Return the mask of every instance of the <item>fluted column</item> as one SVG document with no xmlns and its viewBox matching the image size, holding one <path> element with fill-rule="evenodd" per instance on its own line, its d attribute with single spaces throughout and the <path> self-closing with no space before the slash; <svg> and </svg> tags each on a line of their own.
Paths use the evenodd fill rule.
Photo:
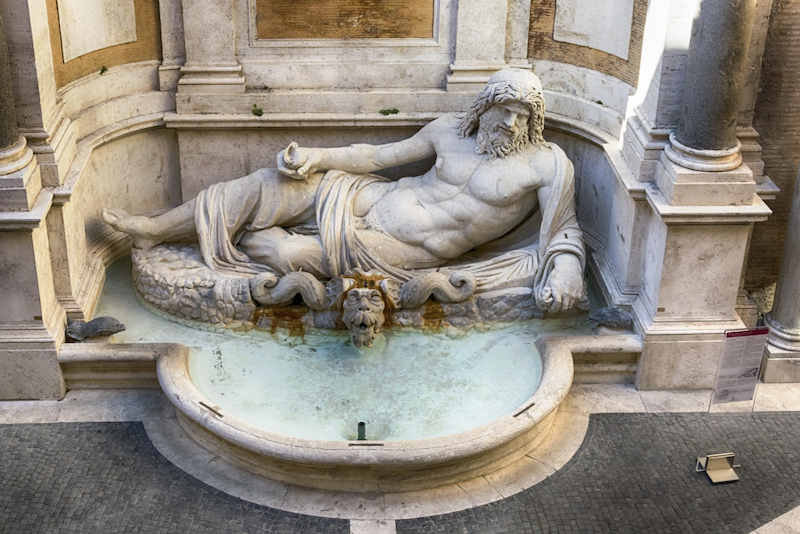
<svg viewBox="0 0 800 534">
<path fill-rule="evenodd" d="M 736 136 L 736 127 L 741 93 L 747 61 L 747 57 L 755 11 L 756 0 L 702 0 L 699 16 L 693 23 L 690 45 L 688 52 L 684 90 L 678 129 L 670 136 L 670 144 L 666 150 L 667 156 L 676 163 L 687 168 L 702 171 L 723 171 L 738 168 L 742 161 L 740 150 L 741 145 Z"/>
</svg>

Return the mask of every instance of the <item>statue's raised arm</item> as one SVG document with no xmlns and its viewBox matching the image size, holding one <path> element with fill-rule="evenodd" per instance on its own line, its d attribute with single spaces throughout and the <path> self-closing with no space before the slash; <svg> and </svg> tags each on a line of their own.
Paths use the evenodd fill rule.
<svg viewBox="0 0 800 534">
<path fill-rule="evenodd" d="M 311 148 L 299 147 L 297 143 L 293 142 L 277 155 L 277 167 L 280 173 L 292 178 L 302 180 L 321 170 L 340 170 L 353 173 L 365 174 L 395 166 L 422 160 L 435 154 L 435 150 L 427 135 L 427 131 L 424 127 L 420 132 L 406 140 L 380 145 L 361 144 L 338 148 Z"/>
</svg>

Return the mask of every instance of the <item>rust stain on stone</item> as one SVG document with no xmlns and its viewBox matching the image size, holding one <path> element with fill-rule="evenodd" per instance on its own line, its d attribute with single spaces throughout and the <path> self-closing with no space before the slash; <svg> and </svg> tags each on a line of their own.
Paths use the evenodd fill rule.
<svg viewBox="0 0 800 534">
<path fill-rule="evenodd" d="M 442 305 L 438 302 L 433 301 L 429 301 L 425 303 L 425 310 L 422 315 L 423 323 L 423 327 L 436 328 L 440 328 L 444 322 L 445 314 Z"/>
<path fill-rule="evenodd" d="M 254 311 L 252 322 L 259 328 L 263 328 L 268 323 L 271 333 L 275 334 L 279 328 L 284 328 L 288 330 L 291 337 L 304 337 L 305 332 L 302 317 L 308 312 L 308 308 L 303 305 L 290 305 L 288 306 L 260 307 Z"/>
</svg>

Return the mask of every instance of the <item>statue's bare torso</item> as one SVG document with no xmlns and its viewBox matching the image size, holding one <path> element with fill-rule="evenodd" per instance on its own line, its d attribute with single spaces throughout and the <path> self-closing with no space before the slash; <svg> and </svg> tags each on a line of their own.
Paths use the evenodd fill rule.
<svg viewBox="0 0 800 534">
<path fill-rule="evenodd" d="M 420 250 L 415 254 L 423 263 L 426 256 L 441 260 L 453 259 L 475 247 L 504 235 L 523 220 L 537 205 L 537 189 L 550 183 L 555 172 L 553 156 L 549 147 L 530 147 L 505 158 L 490 159 L 487 155 L 476 154 L 474 137 L 461 138 L 456 136 L 456 117 L 445 117 L 432 123 L 417 135 L 430 144 L 437 155 L 435 165 L 423 176 L 403 178 L 395 182 L 375 183 L 364 189 L 356 199 L 355 216 L 364 216 L 371 208 L 385 232 L 399 241 Z M 365 234 L 364 241 L 380 247 L 380 236 Z"/>
</svg>

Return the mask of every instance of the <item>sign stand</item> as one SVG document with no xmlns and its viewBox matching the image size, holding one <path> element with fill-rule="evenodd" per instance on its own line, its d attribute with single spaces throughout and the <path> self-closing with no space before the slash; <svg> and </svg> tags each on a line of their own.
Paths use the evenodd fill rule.
<svg viewBox="0 0 800 534">
<path fill-rule="evenodd" d="M 748 330 L 726 331 L 719 362 L 711 404 L 745 401 L 753 399 L 768 333 L 768 328 L 758 328 Z"/>
<path fill-rule="evenodd" d="M 768 334 L 767 327 L 745 330 L 725 331 L 711 402 L 713 404 L 747 401 L 753 399 L 760 373 L 760 368 Z M 695 471 L 706 473 L 713 484 L 735 482 L 740 479 L 734 470 L 735 455 L 732 451 L 697 457 Z"/>
</svg>

